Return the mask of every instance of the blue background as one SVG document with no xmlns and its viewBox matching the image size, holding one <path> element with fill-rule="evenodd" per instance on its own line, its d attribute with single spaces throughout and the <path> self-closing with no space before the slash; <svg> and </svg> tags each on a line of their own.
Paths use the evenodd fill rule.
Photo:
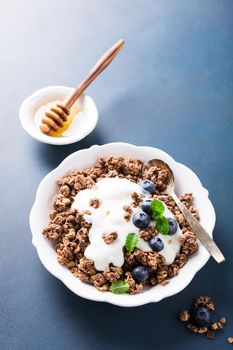
<svg viewBox="0 0 233 350">
<path fill-rule="evenodd" d="M 233 336 L 232 296 L 233 292 L 232 255 L 233 232 L 232 228 L 233 112 L 233 1 L 221 0 L 172 0 L 126 0 L 73 1 L 44 0 L 18 1 L 8 0 L 0 2 L 0 103 L 1 190 L 0 317 L 0 348 L 5 350 L 32 349 L 128 349 L 228 349 L 227 336 Z M 73 151 L 91 146 L 113 141 L 124 141 L 139 145 L 155 146 L 163 149 L 195 171 L 209 192 L 217 214 L 217 222 L 214 234 L 216 240 L 226 256 L 226 263 L 219 265 L 210 259 L 206 266 L 198 273 L 188 287 L 179 294 L 155 304 L 129 309 L 84 300 L 75 295 L 43 268 L 32 245 L 28 218 L 38 184 L 43 177 Z M 50 85 L 61 85 L 74 86 L 78 83 L 100 55 L 120 37 L 126 38 L 126 45 L 116 60 L 87 91 L 96 101 L 101 116 L 96 130 L 84 140 L 71 146 L 58 147 L 41 144 L 33 140 L 21 129 L 18 119 L 18 109 L 23 99 L 39 88 Z M 208 340 L 203 336 L 190 333 L 177 319 L 177 313 L 189 304 L 194 297 L 202 294 L 212 296 L 216 302 L 220 315 L 225 315 L 228 323 L 224 331 L 220 331 L 214 341 Z"/>
</svg>

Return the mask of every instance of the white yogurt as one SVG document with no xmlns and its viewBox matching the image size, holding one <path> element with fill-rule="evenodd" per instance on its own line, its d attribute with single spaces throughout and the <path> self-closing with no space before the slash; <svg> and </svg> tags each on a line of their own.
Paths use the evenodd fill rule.
<svg viewBox="0 0 233 350">
<path fill-rule="evenodd" d="M 86 249 L 84 253 L 85 257 L 94 261 L 95 268 L 100 271 L 107 269 L 110 263 L 120 268 L 124 262 L 123 248 L 125 244 L 126 236 L 130 233 L 139 233 L 139 229 L 132 223 L 132 218 L 127 222 L 124 218 L 125 212 L 123 206 L 132 204 L 132 199 L 131 195 L 134 191 L 140 195 L 145 195 L 140 186 L 126 179 L 116 178 L 105 178 L 99 180 L 94 188 L 79 191 L 74 200 L 72 207 L 81 212 L 88 210 L 92 213 L 89 215 L 85 214 L 85 220 L 92 224 L 89 233 L 90 244 Z M 157 235 L 164 243 L 164 249 L 159 253 L 165 257 L 167 264 L 171 264 L 174 260 L 176 255 L 180 249 L 180 244 L 179 239 L 182 231 L 178 229 L 176 234 L 171 236 L 167 236 L 160 234 Z M 117 239 L 112 244 L 106 244 L 103 238 L 103 234 L 107 234 L 116 231 L 118 235 Z M 147 242 L 140 238 L 139 239 L 137 247 L 145 251 L 152 251 Z M 96 209 L 90 206 L 89 201 L 97 197 L 101 202 L 100 206 Z M 172 213 L 164 205 L 166 209 L 164 215 L 168 217 L 173 217 Z M 131 207 L 134 213 L 139 209 Z M 152 221 L 151 225 L 156 225 Z"/>
</svg>

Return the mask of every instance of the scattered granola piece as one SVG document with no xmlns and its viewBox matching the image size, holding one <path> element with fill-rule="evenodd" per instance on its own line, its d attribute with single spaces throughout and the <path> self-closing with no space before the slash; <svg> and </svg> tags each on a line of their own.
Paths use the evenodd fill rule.
<svg viewBox="0 0 233 350">
<path fill-rule="evenodd" d="M 227 339 L 230 344 L 233 344 L 233 337 L 228 337 Z"/>
<path fill-rule="evenodd" d="M 190 317 L 190 312 L 189 314 L 188 310 L 182 310 L 184 311 L 180 312 L 179 316 L 180 320 L 184 322 L 188 321 Z"/>
<path fill-rule="evenodd" d="M 198 333 L 198 327 L 197 327 L 194 325 L 190 323 L 188 323 L 187 326 L 188 329 L 195 333 Z"/>
<path fill-rule="evenodd" d="M 198 329 L 198 333 L 201 334 L 205 333 L 209 330 L 208 329 L 207 327 L 201 327 Z"/>
<path fill-rule="evenodd" d="M 185 193 L 184 195 L 180 196 L 180 199 L 184 204 L 189 203 L 192 201 L 193 197 L 193 193 Z"/>
<path fill-rule="evenodd" d="M 214 322 L 211 326 L 212 329 L 215 330 L 222 329 L 223 327 L 222 323 L 218 322 Z"/>
<path fill-rule="evenodd" d="M 64 185 L 60 187 L 59 192 L 61 194 L 65 197 L 68 197 L 70 193 L 70 189 L 69 186 L 65 185 Z"/>
<path fill-rule="evenodd" d="M 219 321 L 222 325 L 226 324 L 226 320 L 225 317 L 222 317 Z"/>
<path fill-rule="evenodd" d="M 92 275 L 96 274 L 96 272 L 93 261 L 84 257 L 80 259 L 80 262 L 78 268 L 79 266 L 79 269 L 86 273 L 90 275 Z"/>
<path fill-rule="evenodd" d="M 53 205 L 54 209 L 58 212 L 62 212 L 66 210 L 70 207 L 71 201 L 70 199 L 66 197 L 59 193 L 60 194 L 55 195 L 54 199 L 53 200 Z"/>
<path fill-rule="evenodd" d="M 43 230 L 42 234 L 49 240 L 56 240 L 60 238 L 63 232 L 63 230 L 62 226 L 53 223 L 49 223 L 45 229 Z"/>
<path fill-rule="evenodd" d="M 213 301 L 209 296 L 201 296 L 197 298 L 194 304 L 194 307 L 202 306 L 207 307 L 210 311 L 214 311 L 215 309 Z"/>
<path fill-rule="evenodd" d="M 156 227 L 149 227 L 141 229 L 140 230 L 139 234 L 141 238 L 142 238 L 146 241 L 147 241 L 151 238 L 157 234 L 157 232 Z"/>
<path fill-rule="evenodd" d="M 131 217 L 133 211 L 131 207 L 129 205 L 125 205 L 123 208 L 124 212 L 125 210 L 124 219 L 127 221 L 129 221 Z"/>
<path fill-rule="evenodd" d="M 198 244 L 197 243 L 195 234 L 191 231 L 188 231 L 184 233 L 180 240 L 181 246 L 182 246 L 181 251 L 187 255 L 195 253 L 198 248 Z"/>
<path fill-rule="evenodd" d="M 118 236 L 117 232 L 115 231 L 113 232 L 111 232 L 107 234 L 103 234 L 103 238 L 106 244 L 110 244 L 114 242 Z"/>
<path fill-rule="evenodd" d="M 125 281 L 129 284 L 130 288 L 129 286 L 129 291 L 127 291 L 131 294 L 134 294 L 138 292 L 142 289 L 143 289 L 143 283 L 136 283 L 132 276 L 133 275 L 129 272 L 126 272 L 126 277 Z"/>
<path fill-rule="evenodd" d="M 166 266 L 162 267 L 164 268 L 158 269 L 157 274 L 157 278 L 159 283 L 163 285 L 166 285 L 167 284 L 168 270 Z"/>
<path fill-rule="evenodd" d="M 143 200 L 137 192 L 133 192 L 131 195 L 132 200 L 133 200 L 131 204 L 132 204 L 133 207 L 138 207 L 142 201 Z"/>
<path fill-rule="evenodd" d="M 179 267 L 174 263 L 170 265 L 168 269 L 168 273 L 170 278 L 176 276 L 179 272 Z"/>
<path fill-rule="evenodd" d="M 110 282 L 111 282 L 111 283 L 116 281 L 120 278 L 123 273 L 123 271 L 121 267 L 118 267 L 110 266 L 107 270 L 103 272 L 104 277 Z"/>
<path fill-rule="evenodd" d="M 96 198 L 92 198 L 94 199 L 90 199 L 89 203 L 91 207 L 95 208 L 95 209 L 99 208 L 99 207 L 101 203 L 100 199 Z"/>
<path fill-rule="evenodd" d="M 210 339 L 214 339 L 215 337 L 215 331 L 211 329 L 208 329 L 207 334 L 207 338 Z"/>
<path fill-rule="evenodd" d="M 98 290 L 103 291 L 107 291 L 109 288 L 109 284 L 108 284 L 106 279 L 104 275 L 100 273 L 98 273 L 96 274 L 92 276 L 91 276 L 90 280 Z"/>
</svg>

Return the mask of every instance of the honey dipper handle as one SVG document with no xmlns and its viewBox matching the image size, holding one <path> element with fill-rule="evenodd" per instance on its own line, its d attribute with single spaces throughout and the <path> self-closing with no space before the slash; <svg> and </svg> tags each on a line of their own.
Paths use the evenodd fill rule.
<svg viewBox="0 0 233 350">
<path fill-rule="evenodd" d="M 78 85 L 72 94 L 67 96 L 63 102 L 63 105 L 69 110 L 74 103 L 82 93 L 91 83 L 112 61 L 118 53 L 124 44 L 126 42 L 122 39 L 121 39 L 113 45 L 97 62 L 84 80 Z"/>
</svg>

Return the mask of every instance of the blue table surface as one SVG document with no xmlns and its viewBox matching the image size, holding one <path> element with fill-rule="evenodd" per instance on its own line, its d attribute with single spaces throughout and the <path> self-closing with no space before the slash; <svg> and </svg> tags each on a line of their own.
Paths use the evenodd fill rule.
<svg viewBox="0 0 233 350">
<path fill-rule="evenodd" d="M 0 348 L 6 350 L 49 349 L 128 349 L 230 349 L 226 338 L 233 335 L 232 298 L 233 294 L 232 253 L 233 230 L 232 217 L 233 210 L 232 191 L 233 153 L 233 2 L 225 0 L 218 1 L 210 0 L 143 0 L 110 1 L 60 0 L 30 0 L 18 2 L 9 0 L 0 2 L 0 72 L 1 126 L 0 130 L 1 162 L 1 202 L 0 307 Z M 182 292 L 161 302 L 130 309 L 85 300 L 75 295 L 45 270 L 32 246 L 28 218 L 38 184 L 42 178 L 72 152 L 96 144 L 102 144 L 114 141 L 123 141 L 139 145 L 148 145 L 158 147 L 170 153 L 176 160 L 185 164 L 195 171 L 209 192 L 217 214 L 217 221 L 213 236 L 226 256 L 226 263 L 219 265 L 211 259 Z M 50 85 L 75 86 L 103 52 L 121 37 L 125 38 L 126 45 L 116 60 L 87 91 L 95 100 L 99 110 L 100 118 L 96 130 L 82 141 L 69 146 L 58 147 L 37 143 L 21 129 L 18 117 L 19 106 L 24 98 L 39 88 Z M 219 313 L 227 318 L 227 326 L 212 341 L 188 331 L 177 319 L 177 313 L 189 304 L 194 297 L 199 295 L 211 295 L 216 302 Z"/>
</svg>

